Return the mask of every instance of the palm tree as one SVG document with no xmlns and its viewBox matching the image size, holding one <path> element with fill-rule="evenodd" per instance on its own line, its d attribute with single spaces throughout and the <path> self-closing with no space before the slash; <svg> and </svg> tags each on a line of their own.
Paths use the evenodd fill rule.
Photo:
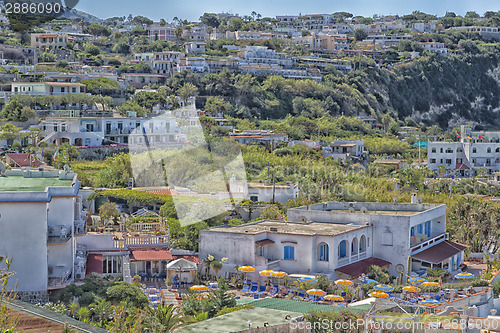
<svg viewBox="0 0 500 333">
<path fill-rule="evenodd" d="M 224 265 L 220 262 L 221 261 L 215 260 L 210 263 L 210 267 L 215 271 L 216 275 L 217 281 L 219 280 L 219 273 L 223 266 Z"/>
<path fill-rule="evenodd" d="M 112 312 L 112 304 L 104 299 L 99 299 L 98 302 L 91 305 L 91 309 L 98 317 L 100 322 L 103 322 Z"/>
<path fill-rule="evenodd" d="M 184 323 L 184 320 L 179 313 L 179 308 L 171 304 L 166 307 L 160 304 L 157 308 L 148 308 L 147 312 L 147 316 L 145 322 L 145 328 L 150 331 L 159 332 L 170 332 L 179 327 Z"/>
<path fill-rule="evenodd" d="M 79 303 L 73 302 L 68 305 L 69 312 L 70 310 L 70 315 L 74 318 L 77 312 L 79 307 L 78 304 Z"/>
</svg>

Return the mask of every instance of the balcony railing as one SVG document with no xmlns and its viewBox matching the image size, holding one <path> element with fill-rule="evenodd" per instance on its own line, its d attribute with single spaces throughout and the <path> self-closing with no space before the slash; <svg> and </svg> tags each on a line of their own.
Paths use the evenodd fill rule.
<svg viewBox="0 0 500 333">
<path fill-rule="evenodd" d="M 415 244 L 411 244 L 411 250 L 410 248 L 411 254 L 416 254 L 414 253 L 419 252 L 428 248 L 444 240 L 448 239 L 448 234 L 446 233 L 442 233 L 438 235 Z"/>
<path fill-rule="evenodd" d="M 72 278 L 72 271 L 70 270 L 66 270 L 61 273 L 61 269 L 56 269 L 60 272 L 58 273 L 53 273 L 54 267 L 50 266 L 48 268 L 49 272 L 48 283 L 48 289 L 54 289 L 63 288 L 72 283 L 73 279 Z M 66 267 L 62 268 L 66 269 Z"/>
<path fill-rule="evenodd" d="M 134 236 L 130 237 L 126 236 L 123 240 L 114 240 L 114 247 L 117 248 L 140 247 L 169 247 L 169 236 Z"/>
<path fill-rule="evenodd" d="M 57 244 L 66 243 L 72 236 L 72 232 L 71 227 L 70 227 L 63 225 L 57 225 L 59 226 L 49 227 L 48 230 L 48 237 L 47 242 L 50 244 Z"/>
</svg>

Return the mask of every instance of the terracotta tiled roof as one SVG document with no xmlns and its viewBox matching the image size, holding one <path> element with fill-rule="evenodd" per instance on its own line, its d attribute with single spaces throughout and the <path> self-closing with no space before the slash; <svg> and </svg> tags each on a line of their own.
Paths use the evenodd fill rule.
<svg viewBox="0 0 500 333">
<path fill-rule="evenodd" d="M 366 272 L 370 266 L 375 265 L 384 268 L 390 266 L 391 264 L 390 262 L 377 258 L 371 257 L 336 269 L 336 271 L 347 275 L 352 278 L 356 278 Z"/>
<path fill-rule="evenodd" d="M 462 163 L 457 163 L 456 165 L 456 169 L 461 169 L 466 170 L 471 169 L 468 166 Z"/>
<path fill-rule="evenodd" d="M 433 246 L 423 251 L 413 255 L 411 257 L 415 259 L 424 261 L 430 263 L 438 264 L 448 259 L 469 247 L 462 244 L 447 240 L 444 241 Z"/>
<path fill-rule="evenodd" d="M 12 160 L 18 167 L 37 167 L 43 164 L 41 162 L 37 160 L 36 160 L 35 156 L 31 155 L 31 166 L 30 163 L 30 154 L 26 153 L 9 153 L 5 155 Z"/>
<path fill-rule="evenodd" d="M 182 258 L 193 262 L 197 264 L 199 264 L 199 259 L 198 255 L 173 255 L 173 260 L 174 260 Z"/>
<path fill-rule="evenodd" d="M 130 250 L 130 261 L 155 261 L 172 260 L 173 257 L 170 251 L 165 249 L 151 248 L 153 249 L 134 249 Z"/>
<path fill-rule="evenodd" d="M 261 240 L 255 242 L 256 245 L 262 246 L 274 244 L 275 242 L 270 239 L 266 239 L 268 238 Z"/>
</svg>

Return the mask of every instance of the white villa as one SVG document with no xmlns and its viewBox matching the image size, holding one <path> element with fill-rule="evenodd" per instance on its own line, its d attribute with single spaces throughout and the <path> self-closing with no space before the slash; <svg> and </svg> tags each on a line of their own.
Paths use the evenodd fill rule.
<svg viewBox="0 0 500 333">
<path fill-rule="evenodd" d="M 217 259 L 228 257 L 228 262 L 224 265 L 223 272 L 233 272 L 235 265 L 250 265 L 256 267 L 257 272 L 265 269 L 282 270 L 289 273 L 321 275 L 325 275 L 331 279 L 342 278 L 355 278 L 366 272 L 372 264 L 388 269 L 393 276 L 400 277 L 400 273 L 407 276 L 409 256 L 411 259 L 411 271 L 416 274 L 423 275 L 427 268 L 438 267 L 454 272 L 458 270 L 464 259 L 463 251 L 468 247 L 451 241 L 446 233 L 446 205 L 420 204 L 415 194 L 412 203 L 408 204 L 331 202 L 301 207 L 288 210 L 288 221 L 270 221 L 266 220 L 237 226 L 219 226 L 200 231 L 200 259 L 212 254 Z"/>
</svg>

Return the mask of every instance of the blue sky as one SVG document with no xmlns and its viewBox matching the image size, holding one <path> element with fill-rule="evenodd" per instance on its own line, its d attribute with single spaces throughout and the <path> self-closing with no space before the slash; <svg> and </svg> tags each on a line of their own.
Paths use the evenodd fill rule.
<svg viewBox="0 0 500 333">
<path fill-rule="evenodd" d="M 251 1 L 203 0 L 81 0 L 75 8 L 105 19 L 114 16 L 143 15 L 155 20 L 163 18 L 170 22 L 175 17 L 191 20 L 196 20 L 205 12 L 230 12 L 248 16 L 253 10 L 264 16 L 308 14 L 315 13 L 331 13 L 339 11 L 347 11 L 356 15 L 371 16 L 375 14 L 406 14 L 416 10 L 441 16 L 449 10 L 461 15 L 469 11 L 475 11 L 481 14 L 488 10 L 500 11 L 500 0 L 354 0 L 343 1 L 327 0 L 255 0 Z"/>
</svg>

